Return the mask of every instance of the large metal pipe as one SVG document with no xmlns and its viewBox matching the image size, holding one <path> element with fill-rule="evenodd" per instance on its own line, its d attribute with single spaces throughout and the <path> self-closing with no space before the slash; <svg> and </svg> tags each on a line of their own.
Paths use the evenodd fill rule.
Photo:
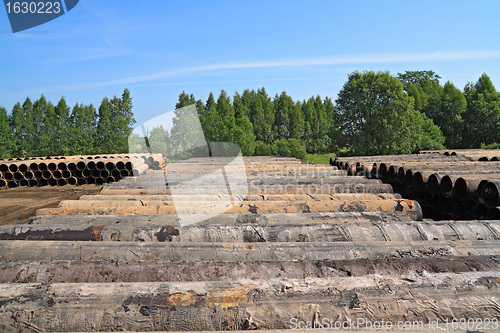
<svg viewBox="0 0 500 333">
<path fill-rule="evenodd" d="M 401 195 L 391 193 L 369 194 L 352 194 L 342 193 L 340 194 L 282 194 L 260 195 L 247 195 L 245 196 L 233 195 L 199 194 L 191 195 L 175 195 L 175 201 L 205 201 L 232 200 L 235 198 L 246 201 L 312 201 L 319 201 L 342 200 L 346 201 L 357 200 L 363 201 L 374 200 L 389 200 L 402 199 Z M 111 195 L 100 194 L 98 195 L 83 195 L 78 198 L 79 201 L 103 200 L 132 201 L 132 200 L 157 201 L 172 201 L 172 195 L 149 195 L 145 194 L 135 195 L 121 195 L 117 194 Z"/>
<path fill-rule="evenodd" d="M 12 188 L 18 187 L 19 185 L 19 183 L 17 181 L 11 180 L 7 182 L 7 187 Z"/>
<path fill-rule="evenodd" d="M 191 261 L 223 262 L 227 261 L 256 262 L 277 262 L 327 260 L 346 260 L 353 259 L 353 253 L 356 259 L 360 259 L 405 257 L 414 253 L 418 256 L 428 254 L 436 257 L 469 256 L 485 255 L 500 256 L 500 248 L 497 241 L 468 241 L 464 242 L 450 241 L 434 241 L 400 242 L 396 241 L 363 243 L 351 242 L 306 243 L 302 242 L 276 243 L 265 242 L 247 243 L 185 243 L 169 242 L 147 243 L 135 242 L 41 241 L 5 241 L 0 241 L 0 260 L 56 260 L 113 261 L 117 262 L 128 261 L 161 260 L 182 260 L 187 258 Z"/>
<path fill-rule="evenodd" d="M 451 196 L 455 183 L 458 178 L 465 178 L 469 180 L 477 180 L 479 181 L 478 186 L 482 180 L 487 180 L 491 179 L 491 175 L 485 175 L 465 174 L 467 175 L 462 174 L 458 174 L 456 175 L 446 175 L 441 178 L 440 187 L 440 191 L 443 195 L 447 196 Z"/>
<path fill-rule="evenodd" d="M 380 242 L 403 241 L 410 242 L 428 240 L 460 240 L 473 241 L 484 240 L 491 241 L 498 240 L 500 231 L 500 221 L 471 222 L 467 221 L 421 222 L 401 222 L 397 223 L 380 221 L 376 224 L 369 224 L 353 222 L 341 223 L 315 223 L 310 225 L 294 223 L 289 224 L 283 223 L 272 225 L 261 225 L 250 223 L 229 225 L 225 224 L 212 224 L 180 226 L 150 225 L 141 226 L 131 225 L 99 225 L 94 223 L 90 226 L 86 224 L 44 225 L 37 224 L 27 225 L 12 225 L 0 226 L 0 240 L 46 240 L 69 241 L 105 241 L 178 242 L 187 242 L 192 243 L 207 242 L 214 243 L 221 242 L 225 243 L 284 242 Z"/>
<path fill-rule="evenodd" d="M 273 213 L 296 213 L 319 212 L 380 211 L 400 211 L 406 213 L 415 220 L 421 220 L 423 217 L 421 208 L 418 202 L 409 200 L 387 200 L 361 201 L 345 201 L 315 202 L 315 201 L 299 203 L 281 202 L 262 202 L 250 203 L 242 202 L 235 206 L 222 202 L 198 202 L 194 207 L 189 201 L 183 206 L 181 202 L 174 205 L 165 205 L 161 206 L 154 202 L 150 205 L 144 202 L 100 201 L 92 201 L 82 202 L 77 200 L 73 201 L 62 201 L 57 208 L 51 208 L 41 209 L 37 211 L 37 215 L 63 215 L 70 214 L 75 215 L 98 214 L 112 214 L 123 215 L 134 214 L 138 215 L 153 214 L 176 214 L 178 209 L 182 209 L 183 214 L 213 214 L 215 206 L 217 213 L 221 213 L 225 208 L 224 214 L 233 214 L 256 213 L 264 214 Z"/>
<path fill-rule="evenodd" d="M 490 180 L 485 186 L 481 193 L 481 197 L 485 202 L 486 206 L 492 207 L 499 206 L 500 204 L 500 180 Z"/>
<path fill-rule="evenodd" d="M 336 276 L 341 277 L 348 275 L 352 277 L 359 277 L 365 275 L 374 275 L 407 276 L 419 271 L 424 271 L 428 273 L 440 273 L 451 272 L 457 274 L 464 272 L 485 271 L 500 272 L 500 265 L 495 257 L 482 256 L 452 257 L 402 257 L 404 258 L 362 259 L 306 262 L 302 261 L 290 262 L 215 262 L 204 263 L 200 262 L 170 261 L 119 262 L 118 266 L 115 262 L 82 261 L 24 261 L 0 262 L 0 283 L 65 283 L 70 280 L 74 283 L 123 282 L 179 282 L 222 281 L 231 282 L 238 281 L 243 273 L 248 280 L 269 280 L 285 277 L 289 279 L 301 279 L 305 276 L 313 276 L 319 278 Z M 178 274 L 182 270 L 182 277 Z"/>
<path fill-rule="evenodd" d="M 496 318 L 497 310 L 491 305 L 497 302 L 499 272 L 476 272 L 456 278 L 455 274 L 427 274 L 406 279 L 390 276 L 343 277 L 299 279 L 248 280 L 241 278 L 231 282 L 213 282 L 185 283 L 181 282 L 151 283 L 42 284 L 2 284 L 2 310 L 0 314 L 0 321 L 9 331 L 22 332 L 32 331 L 35 326 L 39 332 L 88 331 L 87 327 L 104 327 L 112 331 L 180 331 L 195 328 L 199 331 L 241 331 L 253 328 L 283 329 L 293 327 L 293 318 L 298 322 L 318 322 L 320 318 L 331 318 L 332 322 L 359 322 L 368 318 L 394 322 L 409 322 L 407 313 L 413 313 L 410 319 L 426 328 L 432 320 L 427 313 L 434 313 L 437 317 L 446 314 L 452 318 Z M 311 318 L 312 313 L 321 313 L 318 321 Z M 332 286 L 340 286 L 332 297 Z M 109 316 L 109 309 L 113 309 L 113 315 Z M 469 308 L 475 309 L 472 317 Z M 388 313 L 387 309 L 397 309 Z M 462 285 L 468 285 L 463 291 Z"/>
</svg>

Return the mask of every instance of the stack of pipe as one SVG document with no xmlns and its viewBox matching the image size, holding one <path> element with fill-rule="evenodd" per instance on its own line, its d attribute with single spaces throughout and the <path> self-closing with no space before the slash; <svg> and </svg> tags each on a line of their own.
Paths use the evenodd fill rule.
<svg viewBox="0 0 500 333">
<path fill-rule="evenodd" d="M 330 166 L 311 166 L 294 159 L 271 157 L 252 157 L 243 159 L 250 193 L 240 192 L 232 186 L 219 186 L 223 174 L 224 183 L 240 179 L 241 169 L 225 160 L 196 159 L 168 164 L 165 173 L 150 172 L 105 186 L 98 195 L 86 195 L 72 201 L 63 201 L 58 209 L 41 209 L 27 224 L 0 226 L 0 330 L 7 332 L 176 331 L 204 332 L 256 330 L 264 333 L 289 331 L 294 328 L 330 328 L 326 333 L 358 326 L 362 332 L 393 332 L 396 325 L 409 332 L 448 331 L 444 323 L 458 325 L 461 318 L 476 328 L 499 318 L 500 270 L 500 221 L 421 221 L 407 209 L 417 211 L 418 203 L 403 199 L 380 180 L 346 176 L 346 172 Z M 180 212 L 171 207 L 190 207 L 203 221 L 185 225 Z M 344 191 L 356 183 L 371 191 L 340 193 L 336 186 L 342 183 Z M 207 214 L 206 208 L 228 203 L 225 214 Z M 393 328 L 373 323 L 389 322 Z M 166 186 L 175 185 L 174 195 Z M 452 331 L 466 333 L 466 328 Z"/>
<path fill-rule="evenodd" d="M 424 151 L 420 151 L 419 154 L 430 154 L 435 153 L 442 154 L 446 156 L 454 156 L 459 155 L 464 156 L 474 161 L 500 161 L 500 149 L 456 149 L 454 150 L 446 150 Z"/>
<path fill-rule="evenodd" d="M 160 169 L 164 167 L 164 161 L 161 154 L 142 154 L 126 155 L 113 154 L 107 155 L 61 156 L 18 159 L 3 160 L 0 164 L 0 187 L 7 187 L 11 188 L 21 186 L 44 186 L 48 185 L 53 186 L 93 184 L 100 185 L 117 181 L 134 173 L 139 174 L 145 173 L 148 169 Z"/>
<path fill-rule="evenodd" d="M 378 179 L 392 186 L 395 192 L 399 193 L 405 198 L 416 200 L 422 205 L 424 217 L 437 220 L 448 219 L 500 219 L 498 195 L 500 191 L 500 162 L 492 161 L 486 162 L 473 160 L 469 157 L 474 156 L 474 151 L 467 151 L 468 156 L 445 154 L 438 152 L 427 152 L 422 154 L 340 158 L 334 158 L 330 160 L 331 164 L 345 170 L 350 175 L 355 175 Z"/>
</svg>

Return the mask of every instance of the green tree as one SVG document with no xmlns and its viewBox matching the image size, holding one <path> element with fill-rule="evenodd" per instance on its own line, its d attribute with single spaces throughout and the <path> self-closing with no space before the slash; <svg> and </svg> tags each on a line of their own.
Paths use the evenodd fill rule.
<svg viewBox="0 0 500 333">
<path fill-rule="evenodd" d="M 71 152 L 69 150 L 71 134 L 70 119 L 70 109 L 67 104 L 64 97 L 61 98 L 54 109 L 55 115 L 54 113 L 55 118 L 53 121 L 54 127 L 53 144 L 52 142 L 53 149 L 52 154 L 59 155 L 67 155 Z"/>
<path fill-rule="evenodd" d="M 412 111 L 411 118 L 411 124 L 410 124 L 408 136 L 412 138 L 416 144 L 415 151 L 420 150 L 437 150 L 444 149 L 443 143 L 445 142 L 445 139 L 440 128 L 434 124 L 433 120 L 429 118 L 424 114 L 418 111 Z"/>
<path fill-rule="evenodd" d="M 7 112 L 7 111 L 4 107 L 0 107 L 0 158 L 8 158 L 12 156 L 15 150 L 15 142 L 9 122 L 9 118 Z"/>
<path fill-rule="evenodd" d="M 73 108 L 70 117 L 70 141 L 67 147 L 69 154 L 93 154 L 98 153 L 99 149 L 98 144 L 97 127 L 97 112 L 95 108 L 91 103 L 89 106 L 77 103 Z"/>
<path fill-rule="evenodd" d="M 256 138 L 254 132 L 253 125 L 250 120 L 248 116 L 250 111 L 247 105 L 244 101 L 241 95 L 236 92 L 233 98 L 233 106 L 235 114 L 235 127 L 233 135 L 233 142 L 239 145 L 241 149 L 243 155 L 248 156 L 252 156 L 255 151 L 255 144 Z"/>
<path fill-rule="evenodd" d="M 56 115 L 54 106 L 49 100 L 43 107 L 42 111 L 43 116 L 42 124 L 38 128 L 37 137 L 36 135 L 37 141 L 36 154 L 43 156 L 48 156 L 56 154 L 55 136 L 56 126 Z M 38 105 L 36 101 L 34 105 Z"/>
<path fill-rule="evenodd" d="M 135 122 L 132 109 L 133 107 L 132 98 L 129 89 L 125 88 L 121 96 L 119 99 L 115 97 L 111 100 L 111 106 L 110 108 L 112 116 L 114 131 L 114 152 L 119 153 L 123 153 L 128 151 L 128 138 L 132 131 L 132 126 Z"/>
<path fill-rule="evenodd" d="M 436 74 L 433 71 L 430 70 L 426 71 L 407 71 L 403 74 L 399 73 L 398 76 L 402 82 L 405 90 L 408 94 L 414 98 L 414 109 L 425 114 L 433 119 L 430 108 L 435 99 L 439 99 L 442 89 L 439 82 L 440 76 Z"/>
<path fill-rule="evenodd" d="M 411 153 L 416 147 L 415 137 L 409 136 L 412 131 L 411 117 L 413 110 L 413 100 L 404 93 L 402 82 L 387 72 L 378 72 L 368 71 L 363 73 L 355 72 L 348 75 L 348 80 L 343 87 L 336 102 L 343 132 L 356 154 L 365 155 Z"/>
<path fill-rule="evenodd" d="M 435 124 L 439 126 L 445 138 L 445 146 L 449 148 L 458 148 L 462 146 L 462 138 L 464 122 L 462 117 L 466 110 L 467 106 L 467 102 L 463 93 L 450 82 L 448 80 L 445 84 L 439 96 L 434 101 L 429 109 L 429 116 Z"/>
<path fill-rule="evenodd" d="M 98 121 L 96 135 L 97 146 L 96 149 L 98 153 L 112 153 L 115 146 L 113 141 L 114 137 L 112 121 L 112 115 L 110 109 L 110 101 L 106 96 L 102 101 L 100 106 L 98 110 Z"/>
<path fill-rule="evenodd" d="M 217 106 L 212 92 L 210 92 L 209 96 L 206 102 L 202 115 L 200 115 L 200 118 L 202 126 L 207 142 L 213 142 L 217 141 L 219 134 L 220 130 L 218 128 L 218 123 L 219 119 L 218 117 Z"/>
<path fill-rule="evenodd" d="M 328 134 L 331 124 L 330 124 L 325 105 L 319 95 L 314 99 L 314 124 L 312 128 L 313 138 L 313 151 L 317 153 L 325 153 L 330 146 L 331 140 Z"/>
<path fill-rule="evenodd" d="M 22 157 L 31 156 L 36 156 L 32 154 L 36 151 L 36 135 L 37 131 L 36 118 L 34 114 L 33 104 L 29 98 L 26 99 L 22 106 L 23 110 L 24 119 L 23 129 L 23 138 L 22 147 L 21 151 Z"/>
<path fill-rule="evenodd" d="M 24 109 L 19 102 L 14 105 L 11 113 L 9 121 L 10 121 L 10 128 L 12 129 L 15 149 L 12 155 L 20 157 L 25 156 L 27 152 L 26 147 L 26 142 L 24 141 L 25 135 L 25 113 Z"/>
<path fill-rule="evenodd" d="M 224 90 L 222 89 L 217 100 L 217 110 L 218 118 L 216 121 L 220 130 L 215 141 L 224 142 L 234 142 L 234 132 L 236 124 L 235 113 L 232 103 L 230 98 Z"/>
<path fill-rule="evenodd" d="M 327 97 L 324 99 L 325 111 L 326 112 L 329 125 L 328 132 L 328 136 L 330 139 L 330 146 L 328 150 L 330 152 L 335 152 L 339 150 L 341 146 L 341 141 L 339 120 L 337 114 L 336 109 L 331 98 Z"/>
<path fill-rule="evenodd" d="M 132 126 L 135 122 L 132 109 L 133 105 L 129 89 L 125 89 L 120 99 L 115 96 L 110 100 L 108 98 L 104 98 L 99 109 L 99 119 L 97 127 L 97 146 L 100 153 L 123 153 L 128 151 L 128 138 L 132 131 Z"/>
<path fill-rule="evenodd" d="M 273 136 L 275 139 L 280 138 L 301 138 L 304 122 L 300 103 L 295 103 L 291 96 L 287 95 L 284 90 L 279 96 L 277 93 L 273 100 L 274 115 Z"/>
<path fill-rule="evenodd" d="M 250 119 L 254 127 L 254 132 L 257 140 L 266 142 L 267 143 L 271 143 L 273 140 L 273 129 L 272 129 L 274 122 L 274 111 L 271 99 L 263 87 L 257 90 L 254 95 L 250 109 Z"/>
<path fill-rule="evenodd" d="M 496 90 L 491 80 L 486 74 L 482 74 L 475 84 L 469 83 L 465 87 L 464 92 L 467 103 L 467 108 L 463 115 L 464 125 L 463 146 L 467 148 L 478 148 L 482 144 L 490 144 L 496 142 L 500 142 L 500 95 Z"/>
</svg>

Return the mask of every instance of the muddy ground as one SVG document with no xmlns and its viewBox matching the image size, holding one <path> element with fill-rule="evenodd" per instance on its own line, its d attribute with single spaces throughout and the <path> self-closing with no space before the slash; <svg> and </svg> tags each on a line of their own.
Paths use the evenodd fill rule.
<svg viewBox="0 0 500 333">
<path fill-rule="evenodd" d="M 61 200 L 70 200 L 75 199 L 84 194 L 97 194 L 102 187 L 97 185 L 83 185 L 77 186 L 67 185 L 60 187 L 52 187 L 48 186 L 40 187 L 34 187 L 0 188 L 0 225 L 11 224 L 18 224 L 25 223 L 28 218 L 35 215 L 37 209 L 57 207 Z"/>
</svg>

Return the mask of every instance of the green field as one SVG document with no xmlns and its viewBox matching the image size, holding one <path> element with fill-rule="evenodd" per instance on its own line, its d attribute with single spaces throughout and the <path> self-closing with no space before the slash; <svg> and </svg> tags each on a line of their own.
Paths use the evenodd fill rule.
<svg viewBox="0 0 500 333">
<path fill-rule="evenodd" d="M 330 158 L 330 157 L 334 157 L 337 156 L 333 153 L 327 153 L 325 154 L 306 154 L 302 160 L 304 163 L 315 164 L 329 164 Z"/>
</svg>

